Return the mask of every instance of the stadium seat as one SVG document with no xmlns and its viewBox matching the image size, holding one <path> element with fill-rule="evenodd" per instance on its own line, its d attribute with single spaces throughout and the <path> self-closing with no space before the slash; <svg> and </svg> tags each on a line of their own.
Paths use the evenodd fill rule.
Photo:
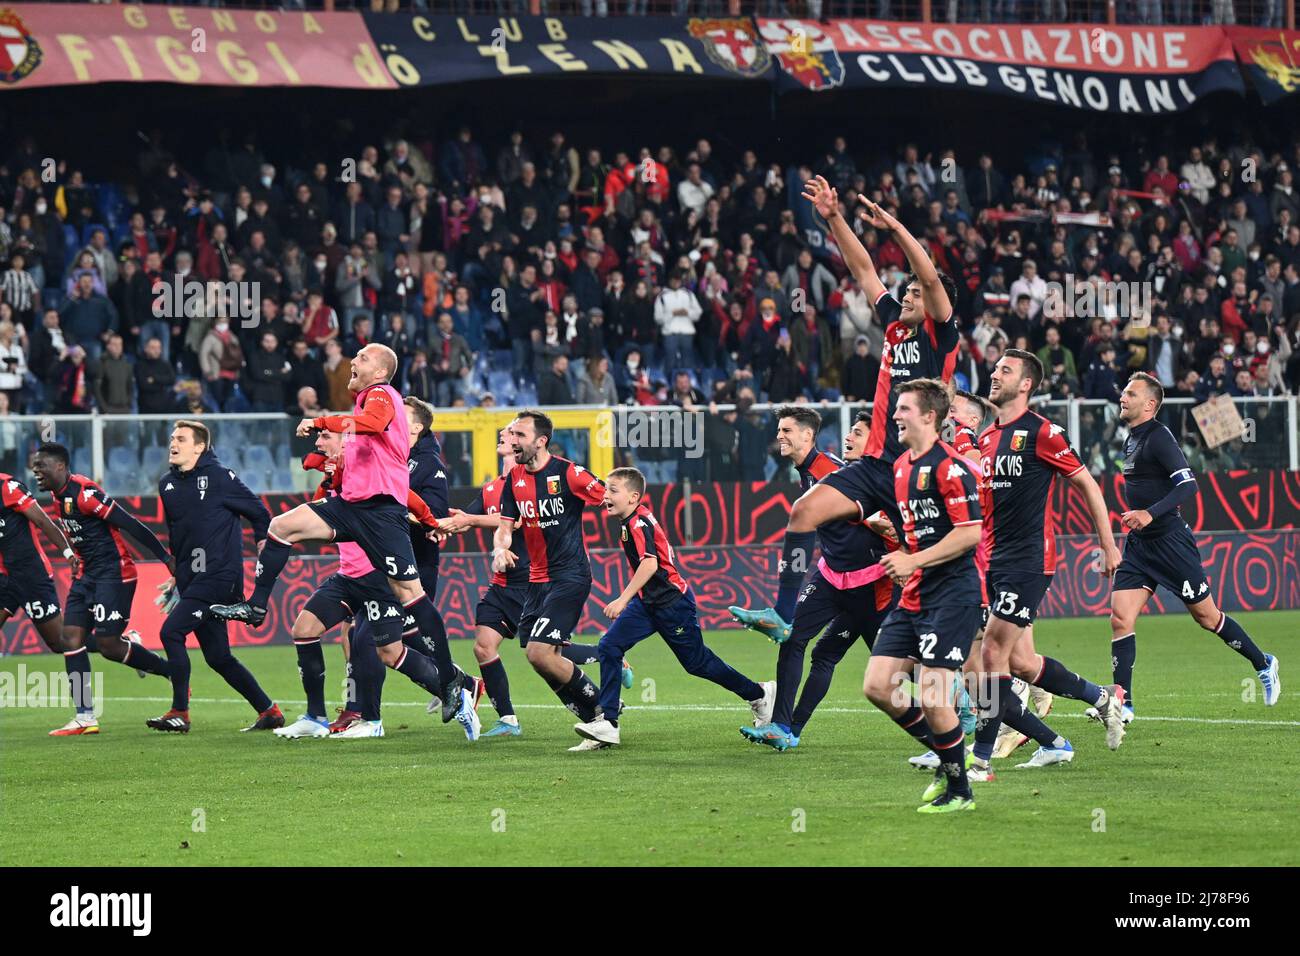
<svg viewBox="0 0 1300 956">
<path fill-rule="evenodd" d="M 93 463 L 91 453 L 89 449 L 82 447 L 80 448 L 73 448 L 71 456 L 71 465 L 73 473 L 87 476 L 91 476 L 93 468 Z M 67 440 L 63 439 L 65 445 Z"/>
<path fill-rule="evenodd" d="M 273 488 L 269 490 L 278 493 L 285 493 L 294 491 L 294 482 L 293 473 L 288 467 L 282 467 L 275 470 L 274 475 Z"/>
<path fill-rule="evenodd" d="M 270 449 L 263 445 L 256 444 L 245 447 L 243 456 L 245 468 L 269 471 L 275 469 L 275 461 Z"/>
<path fill-rule="evenodd" d="M 153 444 L 144 448 L 142 455 L 141 470 L 147 477 L 160 476 L 168 467 L 167 460 L 168 454 L 167 449 Z"/>
<path fill-rule="evenodd" d="M 107 464 L 108 471 L 112 474 L 116 473 L 125 474 L 133 473 L 140 470 L 140 463 L 133 449 L 121 446 L 117 446 L 108 449 Z"/>
<path fill-rule="evenodd" d="M 59 309 L 62 305 L 64 301 L 64 294 L 61 288 L 50 287 L 42 290 L 42 302 L 45 308 Z"/>
<path fill-rule="evenodd" d="M 103 223 L 88 223 L 83 227 L 82 234 L 81 247 L 83 248 L 90 245 L 92 234 L 99 229 L 103 229 L 110 240 L 113 234 L 112 230 L 108 226 Z"/>
<path fill-rule="evenodd" d="M 81 248 L 81 245 L 77 231 L 75 227 L 68 224 L 63 225 L 65 240 L 65 268 L 71 266 Z"/>
</svg>

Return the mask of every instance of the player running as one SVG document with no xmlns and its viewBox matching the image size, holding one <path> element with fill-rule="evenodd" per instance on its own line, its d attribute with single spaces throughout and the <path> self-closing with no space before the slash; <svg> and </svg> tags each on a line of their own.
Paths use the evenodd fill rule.
<svg viewBox="0 0 1300 956">
<path fill-rule="evenodd" d="M 951 447 L 938 440 L 938 428 L 948 413 L 949 395 L 942 381 L 916 378 L 899 386 L 893 417 L 908 452 L 894 462 L 897 502 L 903 518 L 905 546 L 881 559 L 892 579 L 904 587 L 898 605 L 886 618 L 875 641 L 863 686 L 866 697 L 914 738 L 924 741 L 940 756 L 935 781 L 926 791 L 919 812 L 934 813 L 974 810 L 975 804 L 966 772 L 963 729 L 952 703 L 955 687 L 979 623 L 982 588 L 974 557 L 981 533 L 980 496 L 976 478 L 968 464 Z M 909 676 L 913 678 L 921 699 L 906 695 L 902 689 Z"/>
<path fill-rule="evenodd" d="M 885 541 L 860 520 L 831 521 L 817 529 L 816 538 L 822 555 L 797 600 L 791 638 L 779 647 L 777 667 L 776 700 L 771 723 L 739 729 L 744 738 L 783 751 L 798 746 L 804 727 L 829 689 L 835 667 L 860 637 L 869 648 L 892 603 L 893 585 L 878 563 L 887 550 Z M 786 406 L 778 410 L 779 433 L 801 441 L 814 438 L 821 418 L 815 410 L 799 406 Z M 869 436 L 870 413 L 861 411 L 844 441 L 845 459 L 852 462 L 861 458 Z M 812 469 L 799 470 L 805 490 L 844 464 L 828 454 L 815 452 Z M 795 699 L 803 673 L 804 652 L 809 642 L 819 634 L 807 680 L 796 708 Z"/>
<path fill-rule="evenodd" d="M 227 624 L 210 613 L 213 603 L 243 599 L 243 538 L 239 519 L 248 520 L 259 550 L 265 542 L 270 515 L 262 501 L 216 457 L 209 428 L 199 421 L 181 420 L 174 426 L 168 446 L 170 470 L 158 480 L 159 495 L 169 533 L 169 546 L 175 558 L 174 576 L 159 587 L 167 614 L 160 632 L 170 671 L 173 695 L 171 708 L 162 716 L 145 721 L 148 727 L 165 732 L 189 733 L 191 726 L 189 711 L 191 666 L 185 640 L 193 632 L 209 666 L 251 705 L 258 716 L 247 732 L 283 727 L 284 715 L 243 664 L 231 654 Z"/>
<path fill-rule="evenodd" d="M 359 545 L 353 542 L 340 542 L 338 572 L 326 579 L 310 598 L 294 623 L 292 632 L 308 702 L 308 713 L 276 734 L 287 738 L 332 736 L 342 739 L 381 737 L 385 735 L 379 711 L 384 669 L 370 666 L 374 656 L 386 666 L 400 672 L 426 691 L 435 694 L 442 683 L 435 663 L 415 633 L 404 634 L 404 616 L 383 574 L 374 568 Z M 358 623 L 352 634 L 350 662 L 357 711 L 346 710 L 334 726 L 325 717 L 324 688 L 325 664 L 321 640 L 325 633 L 351 617 Z M 317 435 L 317 452 L 304 458 L 304 466 L 325 472 L 313 500 L 339 495 L 346 480 L 342 436 L 325 431 Z M 424 529 L 434 528 L 437 521 L 413 487 L 408 493 L 408 507 Z M 478 723 L 473 706 L 463 706 L 455 714 L 470 740 L 477 739 Z"/>
<path fill-rule="evenodd" d="M 598 690 L 580 668 L 562 654 L 583 613 L 591 585 L 590 566 L 582 535 L 582 516 L 585 506 L 603 503 L 605 489 L 601 481 L 579 465 L 549 452 L 554 429 L 550 418 L 538 410 L 523 411 L 510 425 L 511 450 L 517 464 L 509 471 L 500 500 L 499 523 L 493 537 L 493 573 L 505 573 L 516 563 L 512 548 L 517 521 L 529 559 L 529 584 L 517 627 L 531 666 L 544 678 L 560 700 L 586 724 L 596 719 Z"/>
<path fill-rule="evenodd" d="M 246 601 L 214 606 L 213 613 L 227 620 L 243 621 L 256 628 L 264 621 L 269 597 L 295 543 L 309 541 L 351 541 L 359 544 L 374 567 L 384 572 L 404 611 L 414 616 L 418 634 L 433 642 L 438 632 L 438 613 L 422 587 L 408 529 L 409 458 L 409 424 L 398 410 L 403 404 L 401 395 L 389 383 L 397 369 L 397 357 L 389 347 L 373 343 L 361 349 L 351 363 L 349 389 L 355 396 L 353 414 L 303 419 L 295 430 L 301 438 L 318 429 L 344 434 L 345 479 L 341 495 L 312 501 L 273 518 L 258 566 L 253 595 Z M 468 696 L 470 704 L 475 691 L 456 669 L 442 676 L 441 700 L 454 702 L 458 713 Z"/>
<path fill-rule="evenodd" d="M 675 565 L 676 556 L 664 530 L 643 500 L 646 484 L 644 474 L 634 467 L 615 468 L 607 477 L 603 498 L 606 512 L 620 520 L 622 546 L 633 573 L 620 595 L 602 610 L 613 623 L 598 644 L 601 661 L 601 716 L 595 720 L 575 724 L 574 730 L 586 740 L 572 750 L 591 750 L 620 745 L 619 674 L 626 651 L 658 631 L 686 671 L 728 689 L 750 705 L 756 726 L 770 722 L 776 683 L 757 684 L 727 664 L 703 642 L 695 596 Z"/>
<path fill-rule="evenodd" d="M 1272 706 L 1279 701 L 1281 690 L 1277 657 L 1261 651 L 1241 625 L 1217 607 L 1205 576 L 1196 542 L 1179 509 L 1197 495 L 1197 482 L 1174 436 L 1165 425 L 1155 420 L 1165 396 L 1158 379 L 1141 371 L 1132 376 L 1120 395 L 1120 417 L 1130 429 L 1125 446 L 1124 499 L 1130 508 L 1119 519 L 1128 532 L 1121 563 L 1113 581 L 1111 618 L 1113 677 L 1124 690 L 1124 722 L 1133 718 L 1132 674 L 1136 653 L 1135 622 L 1159 584 L 1179 596 L 1195 621 L 1249 661 L 1262 685 L 1265 706 Z"/>
<path fill-rule="evenodd" d="M 1095 705 L 1104 716 L 1109 748 L 1117 750 L 1123 738 L 1122 709 L 1124 692 L 1121 686 L 1101 687 L 1069 671 L 1057 660 L 1036 654 L 1028 631 L 1055 572 L 1056 550 L 1049 489 L 1056 474 L 1065 475 L 1085 498 L 1100 541 L 1106 575 L 1113 575 L 1119 560 L 1101 491 L 1064 438 L 1063 429 L 1027 407 L 1043 378 L 1043 365 L 1033 353 L 1009 348 L 991 373 L 990 399 L 998 409 L 998 418 L 980 435 L 979 443 L 987 485 L 989 564 L 987 582 L 990 610 L 983 641 L 978 700 L 984 722 L 976 730 L 975 767 L 987 767 L 1001 722 L 1010 723 L 1040 744 L 1039 750 L 1019 768 L 1034 768 L 1073 760 L 1072 744 L 1027 711 L 1010 687 L 1013 674 L 1054 694 Z"/>
<path fill-rule="evenodd" d="M 20 609 L 24 609 L 36 630 L 51 652 L 63 654 L 63 617 L 49 562 L 35 537 L 37 528 L 70 563 L 73 579 L 79 572 L 79 560 L 63 532 L 50 519 L 21 481 L 8 474 L 0 473 L 0 627 Z M 74 685 L 70 689 L 75 693 L 87 690 Z"/>
<path fill-rule="evenodd" d="M 122 536 L 123 531 L 175 573 L 172 557 L 153 534 L 87 477 L 70 473 L 68 448 L 56 443 L 44 443 L 34 453 L 29 464 L 38 487 L 52 495 L 59 523 L 81 564 L 69 590 L 63 616 L 63 649 L 76 707 L 75 717 L 62 727 L 50 732 L 50 736 L 73 736 L 99 733 L 99 726 L 90 697 L 91 671 L 88 650 L 97 650 L 105 658 L 157 676 L 169 676 L 168 662 L 125 636 L 137 582 L 136 567 Z"/>
<path fill-rule="evenodd" d="M 734 619 L 745 626 L 769 637 L 778 644 L 784 644 L 790 639 L 793 619 L 818 537 L 814 533 L 785 535 L 778 571 L 778 594 L 776 606 L 756 611 L 734 605 L 728 608 Z M 816 446 L 818 434 L 822 426 L 821 416 L 815 409 L 805 406 L 786 405 L 776 410 L 778 453 L 795 466 L 802 493 L 827 474 L 844 465 L 840 459 L 819 450 Z"/>
</svg>

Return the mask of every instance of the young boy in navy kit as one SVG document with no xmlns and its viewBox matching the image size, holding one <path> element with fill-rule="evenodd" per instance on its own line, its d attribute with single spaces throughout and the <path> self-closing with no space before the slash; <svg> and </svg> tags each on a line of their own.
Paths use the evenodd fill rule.
<svg viewBox="0 0 1300 956">
<path fill-rule="evenodd" d="M 750 704 L 756 725 L 770 722 L 775 695 L 775 682 L 758 684 L 733 669 L 704 644 L 693 593 L 675 565 L 676 556 L 662 527 L 642 500 L 646 484 L 644 476 L 637 468 L 616 468 L 608 474 L 603 502 L 607 512 L 621 521 L 620 540 L 634 573 L 621 594 L 603 610 L 614 622 L 597 646 L 601 665 L 601 718 L 576 724 L 574 730 L 588 742 L 574 749 L 600 749 L 621 743 L 618 716 L 620 676 L 626 652 L 656 631 L 663 637 L 687 672 L 719 684 Z"/>
</svg>

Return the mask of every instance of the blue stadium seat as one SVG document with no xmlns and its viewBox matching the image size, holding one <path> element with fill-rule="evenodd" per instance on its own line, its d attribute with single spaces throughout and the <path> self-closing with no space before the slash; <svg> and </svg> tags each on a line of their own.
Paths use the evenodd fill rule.
<svg viewBox="0 0 1300 956">
<path fill-rule="evenodd" d="M 134 451 L 128 447 L 116 446 L 108 449 L 107 468 L 110 474 L 130 474 L 139 470 L 140 464 Z"/>
<path fill-rule="evenodd" d="M 294 484 L 293 473 L 288 467 L 275 469 L 272 492 L 290 492 L 294 490 Z"/>
<path fill-rule="evenodd" d="M 66 224 L 63 226 L 65 239 L 65 268 L 71 266 L 82 246 L 76 228 L 71 225 Z"/>
<path fill-rule="evenodd" d="M 143 448 L 141 467 L 141 471 L 149 477 L 160 476 L 168 469 L 167 458 L 168 454 L 167 449 L 154 445 Z"/>
<path fill-rule="evenodd" d="M 83 228 L 81 246 L 84 247 L 90 245 L 91 238 L 94 232 L 98 229 L 103 229 L 110 240 L 113 234 L 111 229 L 103 223 L 87 223 Z"/>
<path fill-rule="evenodd" d="M 292 469 L 293 464 L 290 445 L 286 442 L 277 442 L 273 447 L 273 452 L 275 463 L 278 469 Z"/>
<path fill-rule="evenodd" d="M 79 447 L 72 450 L 71 460 L 72 472 L 90 477 L 93 469 L 93 465 L 91 453 L 88 448 Z"/>
<path fill-rule="evenodd" d="M 64 291 L 60 288 L 50 287 L 42 290 L 42 304 L 47 308 L 59 309 L 62 305 L 64 301 Z"/>
<path fill-rule="evenodd" d="M 245 447 L 243 451 L 244 466 L 248 469 L 254 469 L 269 471 L 275 469 L 275 462 L 270 449 L 263 445 L 253 444 Z"/>
</svg>

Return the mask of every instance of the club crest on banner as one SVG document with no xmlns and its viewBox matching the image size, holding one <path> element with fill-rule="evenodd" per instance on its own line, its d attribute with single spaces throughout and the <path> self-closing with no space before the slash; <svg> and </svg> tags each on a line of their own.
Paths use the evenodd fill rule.
<svg viewBox="0 0 1300 956">
<path fill-rule="evenodd" d="M 12 84 L 22 80 L 33 72 L 42 61 L 42 50 L 16 12 L 6 8 L 0 8 L 0 82 Z"/>
<path fill-rule="evenodd" d="M 761 76 L 768 71 L 771 61 L 768 50 L 759 36 L 752 20 L 748 18 L 691 18 L 686 25 L 690 35 L 701 42 L 710 60 L 727 71 L 745 77 Z"/>
</svg>

